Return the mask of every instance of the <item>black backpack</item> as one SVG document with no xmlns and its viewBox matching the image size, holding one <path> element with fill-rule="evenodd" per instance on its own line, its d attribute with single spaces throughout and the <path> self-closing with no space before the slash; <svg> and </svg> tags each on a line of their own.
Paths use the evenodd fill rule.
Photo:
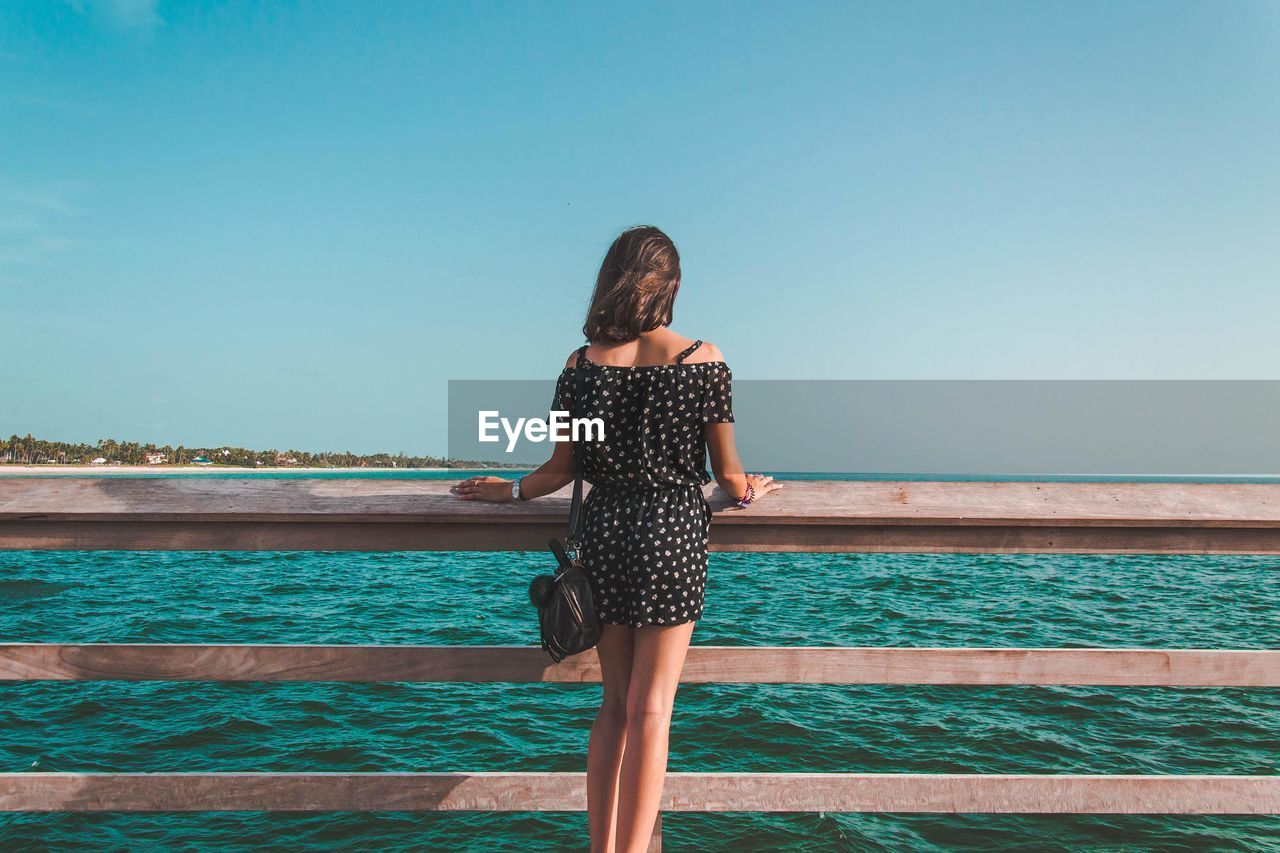
<svg viewBox="0 0 1280 853">
<path fill-rule="evenodd" d="M 574 480 L 568 534 L 563 544 L 555 538 L 548 543 L 558 563 L 554 575 L 539 575 L 530 583 L 530 599 L 538 610 L 541 645 L 555 662 L 594 647 L 600 639 L 601 625 L 594 607 L 589 579 L 580 559 L 582 527 L 583 479 L 580 442 L 574 442 L 573 453 Z M 574 410 L 580 409 L 584 386 L 582 364 L 586 346 L 579 351 L 575 369 Z"/>
</svg>

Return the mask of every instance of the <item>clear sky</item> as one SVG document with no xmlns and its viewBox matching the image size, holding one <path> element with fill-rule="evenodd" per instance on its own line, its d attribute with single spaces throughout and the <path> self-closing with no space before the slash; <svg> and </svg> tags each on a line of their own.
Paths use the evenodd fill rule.
<svg viewBox="0 0 1280 853">
<path fill-rule="evenodd" d="M 326 450 L 444 452 L 447 379 L 553 377 L 580 339 L 581 315 L 603 250 L 621 227 L 650 222 L 668 230 L 682 251 L 685 274 L 675 328 L 719 343 L 740 378 L 1280 378 L 1280 2 L 1030 3 L 212 3 L 36 1 L 0 4 L 0 430 L 75 441 L 101 438 Z"/>
</svg>

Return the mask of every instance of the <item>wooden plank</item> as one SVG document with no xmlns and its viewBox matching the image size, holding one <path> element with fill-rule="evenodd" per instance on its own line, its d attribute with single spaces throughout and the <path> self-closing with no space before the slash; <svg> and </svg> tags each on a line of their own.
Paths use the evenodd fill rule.
<svg viewBox="0 0 1280 853">
<path fill-rule="evenodd" d="M 564 535 L 561 522 L 484 525 L 440 523 L 172 522 L 0 521 L 0 550 L 217 550 L 240 551 L 437 551 L 545 551 L 549 539 Z M 1280 528 L 1165 528 L 977 526 L 753 524 L 731 525 L 716 522 L 712 528 L 710 549 L 719 552 L 826 552 L 1188 554 L 1280 554 Z"/>
<path fill-rule="evenodd" d="M 801 647 L 740 647 L 692 646 L 681 677 L 684 683 L 936 684 L 967 685 L 1075 685 L 1219 687 L 1280 687 L 1280 650 Z M 553 665 L 540 648 L 517 646 L 327 646 L 287 645 L 31 644 L 0 644 L 0 680 L 448 682 L 598 682 L 601 678 L 594 650 Z"/>
<path fill-rule="evenodd" d="M 1030 775 L 799 773 L 668 773 L 661 804 L 663 812 L 821 812 L 1165 814 L 1280 814 L 1280 776 Z M 586 806 L 584 773 L 51 773 L 0 773 L 0 812 L 265 811 L 584 811 Z"/>
<path fill-rule="evenodd" d="M 787 521 L 791 523 L 940 524 L 1127 525 L 1280 527 L 1280 484 L 1171 483 L 828 481 L 792 481 L 782 490 L 745 511 L 729 506 L 711 485 L 704 490 L 727 524 Z M 0 519 L 31 520 L 342 521 L 516 523 L 531 520 L 560 520 L 566 515 L 568 490 L 534 501 L 509 505 L 459 501 L 449 493 L 449 480 L 292 479 L 0 478 Z"/>
<path fill-rule="evenodd" d="M 707 489 L 716 511 L 711 548 L 724 551 L 839 551 L 1280 554 L 1280 484 L 1082 483 L 919 483 L 800 481 L 745 511 L 726 507 L 722 496 Z M 543 550 L 549 538 L 563 534 L 567 501 L 563 494 L 525 504 L 500 505 L 458 501 L 447 493 L 449 483 L 438 481 L 316 480 L 33 479 L 0 479 L 0 549 L 325 550 L 376 551 Z"/>
</svg>

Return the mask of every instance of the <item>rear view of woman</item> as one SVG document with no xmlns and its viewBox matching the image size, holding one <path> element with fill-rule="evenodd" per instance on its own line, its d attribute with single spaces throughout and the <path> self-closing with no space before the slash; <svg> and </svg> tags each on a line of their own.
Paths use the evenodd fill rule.
<svg viewBox="0 0 1280 853">
<path fill-rule="evenodd" d="M 674 301 L 680 286 L 680 258 L 672 241 L 656 227 L 644 226 L 625 230 L 609 248 L 599 272 L 583 332 L 590 343 L 571 354 L 558 381 L 553 409 L 604 420 L 604 439 L 581 446 L 584 477 L 593 486 L 585 504 L 582 557 L 604 632 L 597 647 L 605 693 L 592 728 L 588 760 L 588 806 L 592 851 L 645 850 L 659 809 L 666 768 L 672 707 L 693 628 L 703 611 L 711 511 L 703 495 L 708 457 L 719 487 L 743 507 L 780 487 L 772 478 L 744 474 L 734 446 L 731 373 L 717 346 L 670 331 Z M 571 443 L 562 442 L 545 465 L 515 483 L 496 477 L 475 477 L 459 483 L 455 490 L 463 500 L 528 500 L 557 491 L 573 480 Z M 574 400 L 575 371 L 583 371 L 583 400 Z"/>
</svg>

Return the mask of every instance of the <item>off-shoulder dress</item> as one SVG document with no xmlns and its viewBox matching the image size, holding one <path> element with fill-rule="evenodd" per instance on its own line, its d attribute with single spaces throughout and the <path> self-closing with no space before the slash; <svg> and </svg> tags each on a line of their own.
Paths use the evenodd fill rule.
<svg viewBox="0 0 1280 853">
<path fill-rule="evenodd" d="M 575 368 L 566 368 L 557 381 L 553 409 L 604 421 L 604 440 L 582 442 L 581 455 L 584 479 L 593 486 L 584 505 L 581 557 L 591 580 L 594 603 L 602 621 L 635 627 L 684 624 L 702 618 L 707 573 L 707 549 L 711 512 L 701 488 L 712 479 L 706 470 L 705 424 L 732 421 L 732 374 L 724 361 L 685 363 L 702 342 L 698 340 L 671 364 L 629 367 L 599 365 L 586 358 L 586 346 L 579 350 L 576 369 L 583 371 L 583 400 L 575 402 Z"/>
</svg>

